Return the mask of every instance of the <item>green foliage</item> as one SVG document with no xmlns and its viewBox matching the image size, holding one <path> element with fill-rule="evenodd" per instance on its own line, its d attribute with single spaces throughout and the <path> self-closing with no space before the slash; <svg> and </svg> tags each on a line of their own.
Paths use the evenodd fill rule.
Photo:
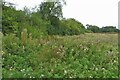
<svg viewBox="0 0 120 80">
<path fill-rule="evenodd" d="M 3 78 L 117 78 L 118 76 L 118 56 L 117 58 L 118 52 L 117 35 L 115 34 L 94 34 L 90 32 L 98 32 L 100 31 L 100 30 L 109 32 L 114 31 L 112 30 L 116 28 L 110 27 L 109 29 L 104 28 L 100 29 L 96 26 L 89 25 L 87 31 L 83 25 L 83 24 L 72 18 L 68 19 L 61 19 L 62 13 L 62 7 L 61 3 L 57 2 L 45 2 L 40 5 L 40 11 L 39 8 L 36 12 L 32 12 L 28 9 L 24 7 L 24 11 L 21 10 L 17 10 L 11 6 L 9 6 L 3 5 L 3 16 L 2 14 L 3 19 L 2 21 L 3 25 L 2 30 L 3 28 L 3 41 L 1 54 L 4 56 L 2 56 L 3 64 L 3 69 L 2 74 L 3 72 Z M 84 32 L 89 32 L 88 35 Z M 66 35 L 61 37 L 60 35 Z"/>
<path fill-rule="evenodd" d="M 111 34 L 92 34 L 88 33 L 90 34 L 85 34 L 78 36 L 71 36 L 73 37 L 66 36 L 62 37 L 58 36 L 49 36 L 45 38 L 37 39 L 33 39 L 31 35 L 31 37 L 27 36 L 27 40 L 26 45 L 21 44 L 23 43 L 22 39 L 20 39 L 13 34 L 10 34 L 6 36 L 3 36 L 3 49 L 2 53 L 4 53 L 3 56 L 3 78 L 87 78 L 117 78 L 118 76 L 118 59 L 117 54 L 118 56 L 117 42 L 116 44 L 117 39 L 117 35 L 115 34 L 109 35 Z M 110 39 L 112 36 L 114 40 Z M 26 34 L 26 30 L 22 30 L 25 31 Z"/>
<path fill-rule="evenodd" d="M 100 32 L 99 29 L 100 28 L 94 25 L 91 25 L 87 24 L 86 27 L 87 25 L 87 29 L 95 33 Z"/>
<path fill-rule="evenodd" d="M 55 17 L 56 16 L 51 16 L 50 19 L 50 26 L 47 27 L 47 31 L 49 35 L 59 35 L 61 30 L 60 27 L 60 22 L 59 18 Z"/>
<path fill-rule="evenodd" d="M 42 18 L 46 20 L 50 20 L 51 16 L 55 16 L 59 18 L 62 18 L 62 6 L 63 6 L 61 1 L 59 0 L 58 0 L 54 2 L 45 1 L 47 2 L 42 2 L 40 5 L 40 10 L 39 10 L 42 15 Z"/>
<path fill-rule="evenodd" d="M 40 8 L 43 8 L 39 10 L 38 8 L 37 12 L 30 12 L 30 10 L 29 9 L 25 7 L 24 10 L 25 11 L 19 10 L 15 10 L 15 8 L 4 5 L 3 10 L 3 34 L 7 34 L 12 33 L 16 34 L 16 36 L 20 37 L 21 32 L 25 27 L 28 31 L 28 33 L 32 33 L 33 38 L 37 38 L 41 36 L 48 35 L 46 34 L 51 35 L 77 35 L 85 32 L 85 29 L 82 23 L 79 22 L 74 19 L 60 20 L 60 14 L 62 17 L 62 12 L 61 10 L 63 5 L 61 3 L 57 2 L 45 2 L 40 5 Z M 43 15 L 48 15 L 47 20 L 48 18 L 47 22 L 43 17 L 46 17 Z M 54 9 L 49 9 L 52 8 Z M 55 6 L 56 5 L 58 6 Z M 52 13 L 49 13 L 50 12 Z"/>
<path fill-rule="evenodd" d="M 74 19 L 70 18 L 71 19 L 64 20 L 62 21 L 63 27 L 62 28 L 66 31 L 64 31 L 66 35 L 78 35 L 85 32 L 85 28 L 82 23 L 79 22 Z M 63 28 L 64 26 L 65 28 L 66 29 Z"/>
<path fill-rule="evenodd" d="M 13 26 L 14 22 L 13 23 L 14 20 L 13 15 L 10 13 L 12 13 L 16 10 L 14 8 L 5 6 L 4 4 L 2 8 L 3 12 L 2 10 L 3 14 L 2 17 L 2 30 L 4 34 L 7 33 L 13 32 L 14 31 L 13 28 L 14 24 Z"/>
<path fill-rule="evenodd" d="M 104 27 L 103 27 L 99 30 L 102 32 L 118 32 L 119 30 L 115 28 L 117 27 L 111 26 L 106 26 Z"/>
<path fill-rule="evenodd" d="M 87 25 L 87 30 L 91 31 L 95 33 L 109 33 L 107 32 L 111 33 L 115 33 L 119 31 L 119 30 L 115 28 L 117 27 L 111 26 L 107 26 L 100 28 L 94 25 L 91 25 L 87 24 L 86 27 Z"/>
</svg>

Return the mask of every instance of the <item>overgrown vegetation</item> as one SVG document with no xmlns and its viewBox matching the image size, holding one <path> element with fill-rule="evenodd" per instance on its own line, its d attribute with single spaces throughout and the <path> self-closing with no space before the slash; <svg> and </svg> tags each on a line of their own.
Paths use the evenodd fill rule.
<svg viewBox="0 0 120 80">
<path fill-rule="evenodd" d="M 33 39 L 24 37 L 25 38 L 20 40 L 20 39 L 16 37 L 13 34 L 3 37 L 3 77 L 6 78 L 55 78 L 77 78 L 75 77 L 83 78 L 87 77 L 96 78 L 117 78 L 118 74 L 118 56 L 117 39 L 117 35 L 115 34 L 89 34 L 91 33 L 83 35 L 77 36 L 68 36 L 62 37 L 56 36 L 52 36 L 48 38 L 37 39 Z"/>
<path fill-rule="evenodd" d="M 7 2 L 3 3 L 3 12 L 2 19 L 3 17 L 2 24 L 3 24 L 2 29 L 2 33 L 0 33 L 0 39 L 3 34 L 2 54 L 3 66 L 2 72 L 3 74 L 3 78 L 117 78 L 118 76 L 118 43 L 117 34 L 107 34 L 97 33 L 95 32 L 99 32 L 99 27 L 94 29 L 90 27 L 86 29 L 83 24 L 76 20 L 72 18 L 68 19 L 63 19 L 62 12 L 62 7 L 63 5 L 59 2 L 47 2 L 41 3 L 41 5 L 36 10 L 36 11 L 31 12 L 30 10 L 25 7 L 24 10 L 16 10 L 12 5 L 6 6 Z M 110 29 L 109 31 L 104 31 L 106 28 L 102 31 L 105 32 L 117 32 Z"/>
<path fill-rule="evenodd" d="M 3 4 L 3 13 L 2 18 L 3 18 L 2 22 L 3 24 L 2 31 L 3 29 L 3 34 L 7 34 L 12 33 L 17 34 L 17 36 L 20 36 L 20 33 L 22 29 L 27 28 L 28 32 L 33 33 L 31 34 L 35 37 L 38 37 L 42 35 L 75 35 L 80 34 L 85 32 L 85 28 L 82 23 L 79 22 L 74 19 L 69 19 L 63 20 L 65 19 L 60 20 L 61 17 L 62 19 L 62 10 L 61 12 L 62 5 L 58 2 L 45 2 L 40 5 L 40 9 L 39 7 L 36 12 L 30 12 L 30 10 L 25 7 L 24 10 L 25 11 L 19 10 L 15 10 L 15 8 L 11 6 L 12 7 L 8 6 L 5 6 L 5 4 Z M 56 6 L 57 4 L 57 8 Z"/>
</svg>

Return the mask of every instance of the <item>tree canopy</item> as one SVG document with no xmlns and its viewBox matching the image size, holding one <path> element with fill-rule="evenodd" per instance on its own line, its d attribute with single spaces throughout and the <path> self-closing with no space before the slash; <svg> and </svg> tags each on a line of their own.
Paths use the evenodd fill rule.
<svg viewBox="0 0 120 80">
<path fill-rule="evenodd" d="M 78 21 L 73 18 L 69 18 L 67 19 L 63 17 L 62 7 L 67 3 L 63 0 L 64 1 L 57 0 L 57 2 L 46 2 L 46 1 L 41 3 L 38 8 L 36 6 L 36 10 L 38 11 L 32 11 L 32 12 L 26 7 L 25 6 L 24 10 L 17 10 L 15 9 L 15 5 L 11 4 L 6 4 L 6 2 L 3 2 L 3 8 L 2 6 L 3 11 L 2 18 L 2 30 L 4 35 L 12 33 L 16 34 L 16 36 L 20 36 L 21 31 L 25 28 L 27 29 L 30 34 L 31 32 L 34 37 L 38 37 L 42 35 L 78 35 L 87 32 L 92 32 L 96 33 L 101 32 L 118 32 L 118 28 L 117 30 L 116 27 L 112 26 L 107 26 L 100 28 L 99 27 L 95 25 L 91 25 L 87 24 L 87 30 L 85 27 L 82 23 Z"/>
</svg>

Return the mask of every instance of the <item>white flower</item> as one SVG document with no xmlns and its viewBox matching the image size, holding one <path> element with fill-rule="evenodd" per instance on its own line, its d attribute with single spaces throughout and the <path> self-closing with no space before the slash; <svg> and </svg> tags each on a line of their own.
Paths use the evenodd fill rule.
<svg viewBox="0 0 120 80">
<path fill-rule="evenodd" d="M 74 51 L 74 49 L 71 49 L 71 51 Z"/>
<path fill-rule="evenodd" d="M 115 63 L 118 61 L 114 60 L 114 64 Z"/>
<path fill-rule="evenodd" d="M 105 70 L 105 68 L 102 68 L 102 70 Z"/>
<path fill-rule="evenodd" d="M 92 78 L 92 76 L 89 77 Z"/>
<path fill-rule="evenodd" d="M 21 72 L 26 70 L 24 69 L 20 70 Z"/>
<path fill-rule="evenodd" d="M 95 68 L 95 70 L 98 70 L 98 68 Z"/>
<path fill-rule="evenodd" d="M 45 75 L 41 74 L 41 78 L 42 77 Z"/>
<path fill-rule="evenodd" d="M 2 53 L 2 55 L 6 53 L 4 51 L 0 52 Z"/>
<path fill-rule="evenodd" d="M 71 78 L 72 78 L 72 76 L 68 77 Z"/>
<path fill-rule="evenodd" d="M 65 75 L 67 72 L 65 69 L 64 71 Z"/>
</svg>

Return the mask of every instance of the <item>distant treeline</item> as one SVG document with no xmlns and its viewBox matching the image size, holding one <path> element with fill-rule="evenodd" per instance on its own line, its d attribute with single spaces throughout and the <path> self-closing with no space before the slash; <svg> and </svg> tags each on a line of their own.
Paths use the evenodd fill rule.
<svg viewBox="0 0 120 80">
<path fill-rule="evenodd" d="M 90 25 L 85 25 L 87 26 L 87 30 L 84 25 L 78 21 L 72 18 L 67 19 L 63 18 L 63 14 L 62 10 L 63 4 L 60 3 L 62 2 L 43 2 L 39 5 L 40 6 L 32 9 L 34 10 L 30 11 L 26 6 L 24 9 L 25 10 L 16 10 L 15 5 L 11 3 L 7 2 L 3 2 L 2 11 L 2 31 L 4 35 L 6 35 L 12 33 L 19 37 L 20 36 L 23 29 L 26 28 L 28 33 L 29 34 L 30 34 L 34 37 L 38 37 L 46 35 L 77 35 L 82 34 L 88 32 L 106 32 L 118 32 L 118 29 L 115 28 L 117 27 L 109 26 L 101 28 L 100 28 L 96 26 Z M 65 3 L 64 4 L 65 6 Z"/>
<path fill-rule="evenodd" d="M 92 25 L 87 24 L 86 27 L 87 25 L 87 30 L 89 30 L 95 33 L 101 33 L 114 32 L 119 32 L 119 28 L 118 30 L 115 26 L 107 26 L 100 28 L 98 26 Z"/>
</svg>

